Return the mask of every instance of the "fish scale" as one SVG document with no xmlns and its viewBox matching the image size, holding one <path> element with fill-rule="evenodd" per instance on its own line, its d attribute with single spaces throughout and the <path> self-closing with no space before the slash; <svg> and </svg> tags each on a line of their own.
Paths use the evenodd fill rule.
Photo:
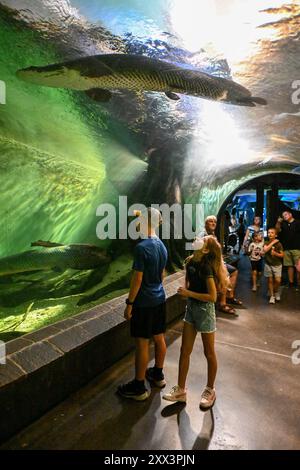
<svg viewBox="0 0 300 470">
<path fill-rule="evenodd" d="M 119 74 L 115 74 L 111 76 L 100 77 L 99 79 L 95 79 L 93 85 L 95 88 L 114 89 L 123 89 L 140 90 L 146 87 L 153 91 L 162 91 L 167 89 L 167 83 L 157 77 L 130 72 L 130 73 Z"/>
</svg>

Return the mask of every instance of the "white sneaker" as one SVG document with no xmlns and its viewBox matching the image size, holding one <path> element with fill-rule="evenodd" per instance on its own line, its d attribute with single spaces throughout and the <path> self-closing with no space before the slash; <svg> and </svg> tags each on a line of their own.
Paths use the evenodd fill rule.
<svg viewBox="0 0 300 470">
<path fill-rule="evenodd" d="M 275 294 L 275 299 L 276 301 L 280 301 L 281 299 L 280 294 L 281 293 L 277 292 Z"/>
<path fill-rule="evenodd" d="M 275 304 L 275 296 L 271 296 L 269 300 L 269 304 Z"/>
<path fill-rule="evenodd" d="M 208 387 L 205 387 L 205 388 L 201 396 L 200 407 L 202 409 L 206 410 L 210 408 L 214 405 L 216 399 L 216 395 L 215 390 Z"/>
<path fill-rule="evenodd" d="M 177 385 L 173 387 L 172 388 L 169 393 L 167 393 L 163 395 L 163 399 L 174 402 L 186 402 L 186 391 L 182 389 Z"/>
<path fill-rule="evenodd" d="M 253 286 L 252 289 L 253 292 L 256 292 L 257 291 L 257 287 Z"/>
</svg>

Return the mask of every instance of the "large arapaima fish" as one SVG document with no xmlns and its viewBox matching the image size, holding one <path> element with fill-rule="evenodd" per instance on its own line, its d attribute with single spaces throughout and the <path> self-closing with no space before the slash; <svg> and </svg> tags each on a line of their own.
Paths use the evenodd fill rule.
<svg viewBox="0 0 300 470">
<path fill-rule="evenodd" d="M 246 88 L 231 80 L 221 77 L 212 76 L 199 70 L 188 69 L 168 62 L 139 55 L 115 54 L 89 56 L 56 64 L 44 66 L 32 66 L 18 71 L 17 76 L 21 79 L 34 84 L 51 87 L 64 88 L 83 91 L 91 98 L 100 102 L 109 101 L 114 90 L 152 91 L 165 93 L 171 99 L 178 101 L 179 97 L 176 93 L 183 94 L 240 106 L 252 106 L 268 104 L 264 98 L 251 96 L 251 92 Z"/>
</svg>

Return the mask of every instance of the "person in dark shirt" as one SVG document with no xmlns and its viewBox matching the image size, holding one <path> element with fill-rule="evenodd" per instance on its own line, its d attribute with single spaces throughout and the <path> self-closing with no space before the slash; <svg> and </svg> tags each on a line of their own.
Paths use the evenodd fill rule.
<svg viewBox="0 0 300 470">
<path fill-rule="evenodd" d="M 163 367 L 166 351 L 166 347 L 164 334 L 166 329 L 166 314 L 165 293 L 162 282 L 167 260 L 167 251 L 163 243 L 156 235 L 155 230 L 161 222 L 161 216 L 159 211 L 153 208 L 149 208 L 146 213 L 140 214 L 141 227 L 140 231 L 145 238 L 136 245 L 134 255 L 133 272 L 124 317 L 130 321 L 131 336 L 135 338 L 136 345 L 135 364 L 135 379 L 118 387 L 119 395 L 139 401 L 148 399 L 149 393 L 145 386 L 145 377 L 157 386 L 162 388 L 166 384 L 163 372 Z M 149 354 L 149 341 L 152 336 L 155 344 L 155 366 L 147 369 Z"/>
<path fill-rule="evenodd" d="M 164 399 L 174 402 L 186 402 L 186 391 L 185 387 L 189 366 L 190 357 L 197 333 L 201 333 L 205 356 L 207 360 L 208 370 L 207 384 L 201 396 L 200 407 L 205 410 L 213 406 L 216 398 L 214 386 L 217 369 L 217 360 L 214 347 L 216 326 L 215 305 L 218 288 L 226 288 L 227 282 L 227 273 L 222 258 L 222 253 L 220 245 L 214 236 L 207 236 L 194 242 L 194 254 L 187 259 L 186 268 L 186 282 L 185 287 L 179 288 L 178 293 L 187 299 L 187 306 L 184 321 L 184 325 L 179 363 L 178 384 L 173 387 L 170 392 L 163 395 Z"/>
<path fill-rule="evenodd" d="M 228 240 L 230 233 L 230 228 L 232 224 L 230 214 L 228 210 L 227 209 L 224 213 L 224 219 L 223 217 L 224 223 L 224 243 L 225 253 L 227 253 L 228 247 Z"/>
<path fill-rule="evenodd" d="M 240 252 L 243 246 L 243 242 L 245 235 L 246 231 L 244 223 L 244 219 L 242 215 L 239 218 L 239 223 L 237 231 L 237 233 L 239 241 L 239 248 L 238 253 Z"/>
<path fill-rule="evenodd" d="M 279 220 L 279 227 L 280 231 L 278 235 L 279 239 L 283 246 L 284 254 L 283 265 L 288 268 L 289 287 L 293 287 L 294 283 L 294 278 L 295 268 L 299 262 L 300 258 L 300 220 L 295 220 L 292 214 L 288 209 L 282 213 L 283 220 Z M 300 285 L 300 273 L 297 271 L 297 289 Z"/>
</svg>

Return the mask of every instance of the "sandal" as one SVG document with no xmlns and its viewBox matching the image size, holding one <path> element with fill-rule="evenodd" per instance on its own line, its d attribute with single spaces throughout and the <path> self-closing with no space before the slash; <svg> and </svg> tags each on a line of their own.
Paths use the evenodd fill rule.
<svg viewBox="0 0 300 470">
<path fill-rule="evenodd" d="M 236 305 L 241 306 L 243 305 L 242 301 L 236 298 L 227 298 L 226 300 L 228 304 Z"/>
<path fill-rule="evenodd" d="M 227 313 L 233 315 L 238 316 L 238 314 L 234 308 L 229 306 L 230 305 L 224 304 L 226 305 L 219 305 L 218 309 L 220 312 Z"/>
</svg>

